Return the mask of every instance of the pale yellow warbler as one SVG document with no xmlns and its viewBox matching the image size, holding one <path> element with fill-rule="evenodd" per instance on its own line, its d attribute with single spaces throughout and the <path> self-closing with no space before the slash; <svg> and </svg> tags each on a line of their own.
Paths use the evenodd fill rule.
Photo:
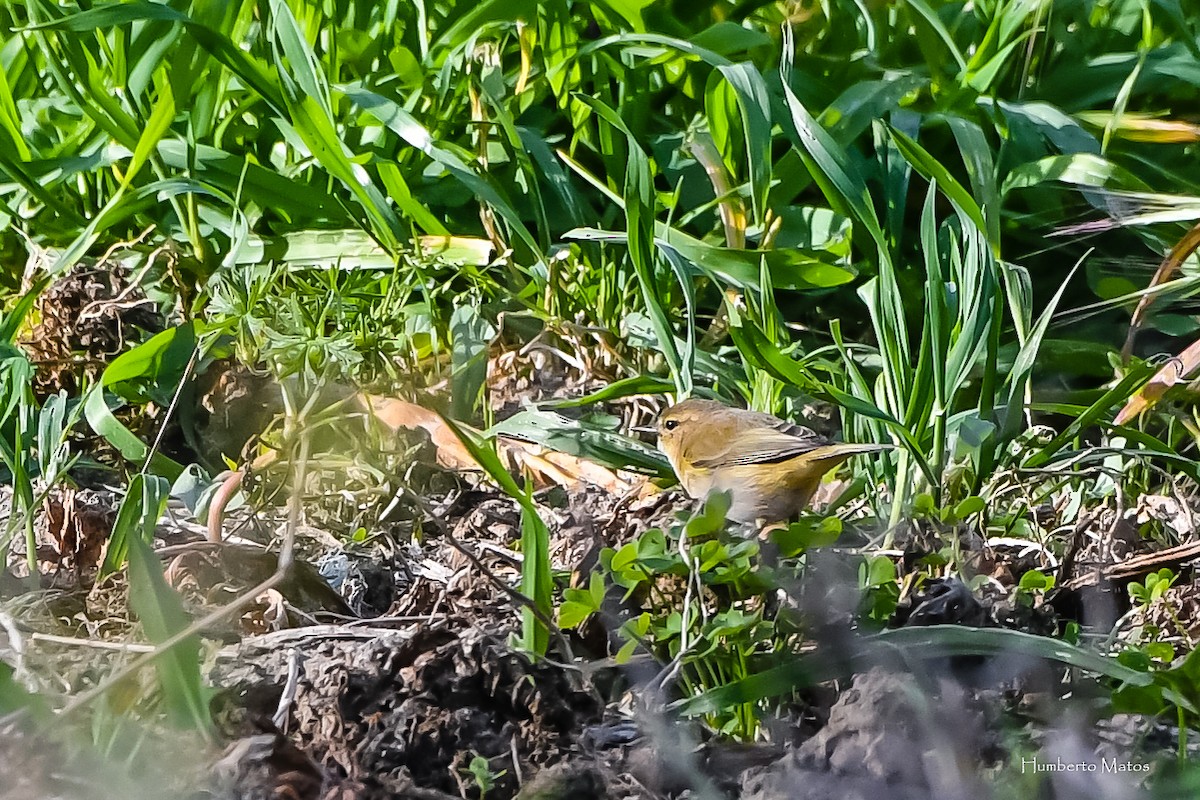
<svg viewBox="0 0 1200 800">
<path fill-rule="evenodd" d="M 659 447 L 670 462 L 687 494 L 702 500 L 712 491 L 730 491 L 731 497 L 730 519 L 746 523 L 785 521 L 797 515 L 810 501 L 824 474 L 854 455 L 890 449 L 890 445 L 834 443 L 809 429 L 763 413 L 732 408 L 708 399 L 687 399 L 665 410 L 658 421 Z"/>
</svg>

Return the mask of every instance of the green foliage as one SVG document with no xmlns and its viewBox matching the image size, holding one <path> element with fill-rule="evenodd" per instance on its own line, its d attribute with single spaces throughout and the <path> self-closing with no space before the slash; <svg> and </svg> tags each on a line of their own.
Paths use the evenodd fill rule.
<svg viewBox="0 0 1200 800">
<path fill-rule="evenodd" d="M 472 306 L 464 305 L 454 309 L 449 324 L 452 348 L 451 401 L 452 415 L 458 419 L 470 419 L 484 399 L 484 391 L 487 374 L 487 359 L 489 346 L 496 333 L 494 327 L 480 316 L 478 309 Z"/>
<path fill-rule="evenodd" d="M 1013 591 L 1013 598 L 1016 603 L 1028 608 L 1033 606 L 1042 599 L 1046 597 L 1046 593 L 1054 589 L 1057 582 L 1056 577 L 1035 569 L 1026 571 L 1021 577 Z M 1070 638 L 1064 634 L 1063 639 L 1069 642 Z"/>
<path fill-rule="evenodd" d="M 0 662 L 0 712 L 7 715 L 17 713 L 29 713 L 41 722 L 50 717 L 50 711 L 43 698 L 30 692 L 15 679 L 13 667 L 6 662 Z"/>
<path fill-rule="evenodd" d="M 1143 622 L 1134 628 L 1126 650 L 1120 655 L 1132 666 L 1147 669 L 1153 664 L 1170 664 L 1176 657 L 1176 646 L 1171 642 L 1168 633 L 1146 619 L 1152 608 L 1172 621 L 1177 630 L 1186 630 L 1187 626 L 1179 617 L 1179 608 L 1167 596 L 1168 591 L 1180 577 L 1168 568 L 1162 568 L 1156 572 L 1148 574 L 1143 581 L 1132 581 L 1127 588 L 1133 610 L 1142 616 Z"/>
<path fill-rule="evenodd" d="M 1051 660 L 1115 680 L 1132 689 L 1147 687 L 1154 683 L 1151 675 L 1120 660 L 1099 655 L 1087 649 L 1050 638 L 1013 630 L 978 628 L 954 625 L 936 625 L 900 628 L 864 636 L 849 643 L 843 660 L 836 662 L 819 652 L 798 656 L 788 654 L 779 664 L 742 679 L 676 702 L 675 707 L 682 714 L 694 716 L 709 714 L 732 703 L 752 703 L 768 698 L 785 696 L 799 689 L 847 674 L 880 651 L 894 655 L 898 652 L 913 662 L 929 659 L 936 660 L 954 656 L 985 655 L 1010 657 L 1018 655 Z"/>
<path fill-rule="evenodd" d="M 300 382 L 307 391 L 315 392 L 330 381 L 369 381 L 393 374 L 405 358 L 415 360 L 439 345 L 429 322 L 430 312 L 426 304 L 408 310 L 413 291 L 393 274 L 371 272 L 297 271 L 263 265 L 219 276 L 211 285 L 211 299 L 206 309 L 207 324 L 206 338 L 212 347 L 226 337 L 242 363 L 265 366 L 277 380 L 291 379 Z"/>
<path fill-rule="evenodd" d="M 680 682 L 690 695 L 753 674 L 753 664 L 762 653 L 778 646 L 772 625 L 763 619 L 761 604 L 749 603 L 769 587 L 758 559 L 760 543 L 730 532 L 725 523 L 728 495 L 714 494 L 698 513 L 665 530 L 654 528 L 619 549 L 602 550 L 601 562 L 610 582 L 624 590 L 626 600 L 636 597 L 642 611 L 620 628 L 628 641 L 618 658 L 628 657 L 635 647 L 644 647 L 673 666 L 665 669 L 673 675 L 678 672 Z M 754 735 L 758 716 L 752 704 L 732 704 L 709 719 L 716 729 L 742 738 Z M 574 593 L 571 614 L 578 614 L 602 592 L 593 581 L 586 599 Z"/>
<path fill-rule="evenodd" d="M 808 517 L 771 533 L 771 542 L 785 560 L 770 568 L 763 563 L 760 543 L 724 523 L 729 497 L 717 492 L 694 514 L 665 529 L 653 528 L 621 548 L 603 550 L 600 561 L 609 582 L 623 591 L 625 601 L 635 609 L 619 628 L 627 641 L 617 657 L 625 660 L 638 648 L 646 649 L 664 662 L 663 674 L 678 681 L 688 696 L 695 696 L 749 680 L 781 659 L 789 659 L 796 644 L 793 627 L 765 618 L 762 598 L 774 590 L 779 574 L 795 572 L 802 581 L 804 555 L 809 549 L 832 544 L 841 533 L 841 522 L 835 518 Z M 892 560 L 882 557 L 864 562 L 860 585 L 884 619 L 894 610 L 898 589 Z M 756 701 L 766 696 L 709 707 L 709 723 L 722 732 L 744 738 L 754 736 L 761 710 Z M 566 590 L 559 617 L 564 625 L 576 626 L 600 609 L 605 597 L 605 583 L 593 574 L 586 589 Z"/>
<path fill-rule="evenodd" d="M 587 589 L 566 588 L 563 592 L 563 602 L 559 605 L 558 616 L 558 624 L 565 629 L 576 628 L 585 621 L 593 614 L 600 611 L 605 597 L 605 586 L 604 579 L 600 572 L 595 572 L 590 575 Z"/>
<path fill-rule="evenodd" d="M 1115 713 L 1133 713 L 1154 716 L 1173 712 L 1178 725 L 1179 743 L 1178 756 L 1181 761 L 1187 757 L 1187 741 L 1189 729 L 1200 726 L 1200 657 L 1194 649 L 1178 662 L 1171 663 L 1173 652 L 1157 652 L 1164 647 L 1169 650 L 1170 646 L 1159 642 L 1160 648 L 1149 646 L 1127 649 L 1118 656 L 1122 664 L 1144 674 L 1145 678 L 1138 682 L 1130 681 L 1112 692 L 1112 708 Z"/>
<path fill-rule="evenodd" d="M 82 413 L 82 404 L 68 399 L 65 392 L 52 395 L 39 409 L 32 391 L 33 368 L 26 356 L 10 344 L 0 342 L 0 463 L 13 490 L 10 513 L 0 534 L 0 552 L 6 552 L 17 532 L 23 535 L 27 566 L 31 576 L 37 573 L 35 518 L 51 491 L 68 477 L 68 473 L 78 459 L 78 454 L 73 454 L 70 442 L 71 431 L 79 421 Z"/>
<path fill-rule="evenodd" d="M 970 496 L 965 498 L 953 505 L 939 508 L 936 499 L 930 493 L 921 493 L 914 497 L 913 502 L 912 515 L 914 519 L 929 519 L 943 525 L 953 525 L 967 520 L 974 515 L 984 513 L 987 508 L 987 502 L 980 496 Z"/>
<path fill-rule="evenodd" d="M 860 608 L 862 614 L 877 625 L 886 624 L 896 610 L 900 596 L 900 588 L 897 581 L 897 572 L 895 564 L 889 556 L 868 556 L 859 567 L 858 582 L 863 598 Z"/>
<path fill-rule="evenodd" d="M 488 430 L 492 434 L 501 434 L 543 445 L 551 449 L 589 459 L 623 469 L 635 469 L 666 477 L 673 474 L 665 458 L 657 449 L 653 449 L 638 441 L 616 433 L 611 422 L 593 417 L 580 420 L 573 420 L 559 414 L 539 409 L 525 409 L 498 423 Z"/>
<path fill-rule="evenodd" d="M 1168 568 L 1162 568 L 1156 572 L 1148 574 L 1143 582 L 1133 581 L 1128 585 L 1127 589 L 1131 602 L 1142 609 L 1160 600 L 1169 588 L 1175 584 L 1179 577 L 1175 572 Z"/>
<path fill-rule="evenodd" d="M 533 500 L 531 486 L 521 487 L 508 472 L 494 449 L 494 443 L 463 428 L 448 418 L 444 420 L 459 439 L 475 461 L 496 484 L 519 504 L 521 511 L 521 536 L 522 562 L 520 591 L 527 604 L 521 608 L 522 628 L 520 646 L 536 655 L 545 655 L 549 643 L 550 631 L 546 624 L 552 614 L 553 575 L 549 552 L 549 530 L 538 512 Z"/>
<path fill-rule="evenodd" d="M 188 323 L 159 333 L 117 357 L 105 369 L 98 384 L 87 393 L 82 401 L 83 413 L 92 429 L 106 439 L 130 462 L 151 473 L 173 481 L 183 474 L 184 467 L 146 444 L 113 415 L 113 406 L 128 400 L 135 402 L 155 401 L 169 408 L 182 383 L 190 378 L 189 372 L 197 355 L 197 338 L 195 325 Z"/>
<path fill-rule="evenodd" d="M 488 760 L 482 756 L 475 754 L 464 770 L 472 777 L 479 792 L 479 800 L 485 800 L 489 792 L 495 788 L 497 779 L 507 774 L 507 770 L 502 770 L 498 772 L 493 771 Z"/>
<path fill-rule="evenodd" d="M 831 545 L 835 543 L 843 531 L 843 521 L 836 516 L 803 515 L 799 520 L 791 523 L 784 528 L 772 531 L 770 535 L 771 541 L 779 547 L 781 556 L 788 558 L 800 556 L 809 549 Z"/>
<path fill-rule="evenodd" d="M 1055 577 L 1036 570 L 1029 570 L 1021 576 L 1017 586 L 1018 591 L 1029 592 L 1042 592 L 1047 591 L 1053 588 L 1056 582 Z"/>
<path fill-rule="evenodd" d="M 1032 325 L 1033 295 L 1064 286 L 1061 255 L 1040 256 L 1040 233 L 1063 216 L 1071 197 L 1061 186 L 1144 190 L 1174 170 L 1147 161 L 1128 121 L 1191 85 L 1176 64 L 1186 51 L 1186 28 L 1164 7 L 1136 14 L 1123 2 L 1057 40 L 1075 9 L 1051 15 L 1045 3 L 903 3 L 890 12 L 836 2 L 799 27 L 775 3 L 730 13 L 715 2 L 680 15 L 561 0 L 495 13 L 453 2 L 404 8 L 353 3 L 327 8 L 280 0 L 267 3 L 104 4 L 82 11 L 40 0 L 4 9 L 16 35 L 0 103 L 7 208 L 23 207 L 35 239 L 62 247 L 54 269 L 62 270 L 101 239 L 131 235 L 149 225 L 190 247 L 183 271 L 202 288 L 213 274 L 269 259 L 305 266 L 344 267 L 364 257 L 400 266 L 391 317 L 406 321 L 396 349 L 428 355 L 444 342 L 453 354 L 455 416 L 474 406 L 479 370 L 463 367 L 487 332 L 431 298 L 439 282 L 418 257 L 432 237 L 497 245 L 497 259 L 468 259 L 484 295 L 539 319 L 584 317 L 654 356 L 684 394 L 701 380 L 778 411 L 789 386 L 845 404 L 856 436 L 899 440 L 900 458 L 881 460 L 870 477 L 898 485 L 889 502 L 892 522 L 919 491 L 960 499 L 982 489 L 1024 419 L 1042 331 Z M 871 354 L 832 328 L 845 368 L 815 379 L 832 361 L 817 357 L 792 370 L 789 356 L 820 349 L 824 322 L 860 312 L 854 293 L 832 291 L 859 276 L 877 353 Z M 696 319 L 728 313 L 733 347 L 698 336 Z M 923 184 L 929 187 L 917 230 L 905 218 Z M 1002 372 L 1000 353 L 1016 345 L 1019 368 Z M 1082 99 L 1071 80 L 1096 59 Z M 727 307 L 723 289 L 740 290 L 745 309 Z M 1154 89 L 1137 77 L 1159 68 Z M 1030 208 L 1039 209 L 1042 226 L 1026 224 Z M 953 213 L 932 208 L 941 197 Z"/>
</svg>

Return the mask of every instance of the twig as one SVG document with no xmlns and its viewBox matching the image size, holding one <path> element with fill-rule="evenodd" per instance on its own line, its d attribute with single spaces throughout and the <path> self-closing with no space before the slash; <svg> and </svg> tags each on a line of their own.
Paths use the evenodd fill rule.
<svg viewBox="0 0 1200 800">
<path fill-rule="evenodd" d="M 1131 579 L 1153 572 L 1162 567 L 1177 566 L 1182 563 L 1200 557 L 1200 541 L 1194 541 L 1159 551 L 1140 555 L 1115 563 L 1103 568 L 1102 575 L 1105 580 L 1118 580 Z M 1093 576 L 1080 576 L 1088 579 Z"/>
<path fill-rule="evenodd" d="M 680 648 L 675 658 L 659 672 L 659 674 L 650 680 L 646 687 L 648 697 L 659 692 L 680 673 L 685 657 L 689 655 L 694 645 L 689 639 L 690 618 L 694 587 L 699 584 L 699 559 L 692 560 L 686 543 L 687 535 L 681 535 L 679 542 L 679 552 L 689 569 L 689 573 L 681 615 L 680 638 Z"/>
<path fill-rule="evenodd" d="M 1074 526 L 1064 555 L 1060 562 L 1058 573 L 1058 579 L 1060 584 L 1067 582 L 1073 572 L 1076 559 L 1081 548 L 1086 531 L 1099 516 L 1099 511 L 1081 512 L 1079 519 Z"/>
<path fill-rule="evenodd" d="M 406 636 L 411 637 L 411 633 L 401 629 L 374 627 L 352 627 L 348 625 L 319 624 L 296 628 L 285 629 L 246 638 L 242 641 L 240 646 L 251 646 L 269 649 L 287 642 L 294 643 L 310 640 L 327 640 L 331 639 L 350 640 L 370 640 L 385 637 Z"/>
<path fill-rule="evenodd" d="M 362 628 L 367 626 L 376 627 L 383 625 L 396 623 L 401 624 L 422 622 L 426 623 L 430 622 L 430 615 L 424 614 L 419 615 L 391 616 L 372 617 L 374 618 L 346 621 L 345 626 L 351 628 Z M 394 631 L 398 629 L 384 628 L 379 630 Z"/>
<path fill-rule="evenodd" d="M 288 652 L 288 675 L 277 708 L 272 720 L 276 728 L 285 733 L 285 727 L 289 714 L 291 706 L 295 698 L 299 674 L 299 653 L 297 649 L 291 647 Z"/>
<path fill-rule="evenodd" d="M 256 547 L 265 551 L 265 547 L 257 543 L 244 541 L 238 542 L 232 542 L 226 541 L 214 542 L 206 540 L 196 540 L 173 545 L 167 545 L 154 550 L 155 554 L 161 558 L 165 558 L 176 555 L 198 551 L 215 551 L 225 548 L 234 548 L 238 547 L 251 548 Z"/>
<path fill-rule="evenodd" d="M 493 554 L 517 567 L 522 566 L 524 561 L 523 555 L 512 550 L 490 542 L 479 542 L 479 548 Z"/>
<path fill-rule="evenodd" d="M 519 788 L 524 785 L 524 779 L 519 760 L 519 752 L 517 744 L 517 735 L 515 732 L 510 739 L 510 748 L 514 774 Z"/>
<path fill-rule="evenodd" d="M 8 614 L 0 611 L 0 625 L 5 631 L 14 654 L 13 675 L 18 680 L 24 680 L 25 668 L 25 651 L 24 640 L 14 619 Z"/>
<path fill-rule="evenodd" d="M 120 642 L 62 636 L 35 632 L 30 634 L 30 640 L 39 641 L 62 645 L 135 653 L 150 653 L 155 651 L 155 646 L 140 643 Z"/>
<path fill-rule="evenodd" d="M 96 318 L 106 310 L 111 309 L 128 310 L 143 305 L 153 305 L 153 300 L 145 297 L 128 302 L 124 302 L 135 288 L 140 288 L 141 281 L 155 264 L 160 253 L 166 250 L 166 246 L 155 249 L 147 257 L 146 262 L 136 275 L 132 276 L 116 297 L 96 300 L 90 303 L 79 312 L 79 320 L 84 321 Z M 134 239 L 115 243 L 96 262 L 98 266 L 110 260 L 118 249 L 129 249 L 142 242 L 156 227 L 152 225 L 146 229 Z M 92 274 L 105 272 L 105 269 L 90 270 Z"/>
</svg>

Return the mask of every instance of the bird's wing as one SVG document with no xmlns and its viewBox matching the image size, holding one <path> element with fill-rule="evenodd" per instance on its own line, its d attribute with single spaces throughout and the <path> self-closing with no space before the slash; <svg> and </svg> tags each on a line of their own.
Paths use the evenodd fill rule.
<svg viewBox="0 0 1200 800">
<path fill-rule="evenodd" d="M 829 444 L 828 440 L 811 430 L 798 426 L 789 426 L 788 432 L 774 428 L 754 428 L 741 430 L 722 452 L 710 458 L 693 460 L 694 466 L 704 469 L 710 469 L 729 466 L 781 462 Z"/>
<path fill-rule="evenodd" d="M 796 423 L 776 417 L 767 413 L 738 409 L 736 415 L 739 433 L 744 431 L 762 428 L 773 430 L 801 438 L 817 435 L 814 431 Z"/>
</svg>

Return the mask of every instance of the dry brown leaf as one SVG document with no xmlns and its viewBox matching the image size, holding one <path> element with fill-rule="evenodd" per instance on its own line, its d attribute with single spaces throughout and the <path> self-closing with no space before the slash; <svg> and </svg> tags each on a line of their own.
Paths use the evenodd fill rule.
<svg viewBox="0 0 1200 800">
<path fill-rule="evenodd" d="M 535 444 L 504 438 L 501 442 L 501 448 L 508 461 L 518 469 L 525 470 L 568 489 L 582 482 L 602 488 L 614 494 L 622 494 L 632 488 L 635 481 L 627 479 L 607 467 L 581 457 L 547 449 Z"/>
<path fill-rule="evenodd" d="M 1112 112 L 1094 111 L 1092 112 L 1077 112 L 1076 116 L 1098 127 L 1107 127 L 1115 138 L 1133 141 L 1163 144 L 1200 142 L 1200 126 L 1184 120 L 1158 118 L 1145 114 L 1126 112 L 1119 114 Z"/>
<path fill-rule="evenodd" d="M 1190 377 L 1200 365 L 1200 340 L 1196 340 L 1177 356 L 1171 359 L 1151 377 L 1149 381 L 1133 394 L 1115 418 L 1114 423 L 1121 426 L 1135 419 L 1155 405 L 1169 389 L 1185 378 Z"/>
<path fill-rule="evenodd" d="M 253 604 L 241 615 L 240 620 L 242 632 L 246 635 L 259 635 L 272 631 L 279 630 L 286 626 L 287 620 L 287 611 L 285 598 L 280 592 L 274 589 L 269 589 L 256 597 Z"/>
<path fill-rule="evenodd" d="M 584 482 L 618 494 L 629 490 L 636 482 L 602 465 L 581 457 L 547 449 L 537 445 L 501 436 L 498 443 L 499 454 L 510 467 L 520 472 L 526 472 L 543 485 L 555 484 L 568 488 Z M 401 399 L 363 394 L 361 398 L 364 405 L 377 419 L 390 429 L 423 429 L 428 433 L 437 453 L 438 464 L 451 469 L 476 469 L 480 467 L 456 435 L 436 412 Z"/>
<path fill-rule="evenodd" d="M 1157 520 L 1173 530 L 1178 536 L 1186 536 L 1195 530 L 1192 511 L 1176 497 L 1172 496 L 1150 495 L 1144 495 L 1139 498 L 1137 523 L 1143 524 L 1151 520 Z"/>
<path fill-rule="evenodd" d="M 402 428 L 411 430 L 422 429 L 428 433 L 437 453 L 437 460 L 442 466 L 453 469 L 479 469 L 478 465 L 457 436 L 437 413 L 413 403 L 396 398 L 362 394 L 360 398 L 366 408 L 381 422 L 391 430 Z"/>
<path fill-rule="evenodd" d="M 1200 223 L 1194 226 L 1179 240 L 1161 263 L 1151 280 L 1148 288 L 1153 288 L 1166 282 L 1182 264 L 1200 245 Z M 1148 293 L 1141 297 L 1131 319 L 1130 326 L 1122 352 L 1123 361 L 1129 362 L 1135 337 L 1143 322 L 1149 307 L 1155 298 L 1155 293 Z"/>
<path fill-rule="evenodd" d="M 556 451 L 545 451 L 543 458 L 579 480 L 604 489 L 614 494 L 622 494 L 635 486 L 641 479 L 630 475 L 622 476 L 619 471 L 614 471 L 602 465 L 584 458 Z"/>
</svg>

